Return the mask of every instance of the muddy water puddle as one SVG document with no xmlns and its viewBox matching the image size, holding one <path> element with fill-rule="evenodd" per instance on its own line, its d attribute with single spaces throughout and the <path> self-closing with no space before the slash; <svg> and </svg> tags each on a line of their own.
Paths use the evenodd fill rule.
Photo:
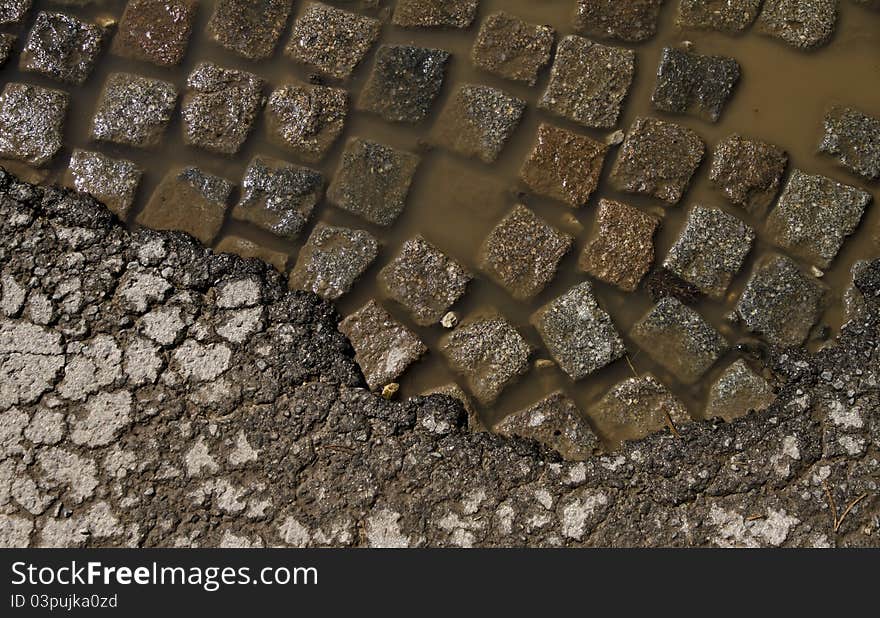
<svg viewBox="0 0 880 618">
<path fill-rule="evenodd" d="M 318 223 L 371 232 L 380 242 L 378 256 L 337 303 L 343 315 L 352 315 L 374 298 L 430 350 L 398 378 L 404 398 L 454 382 L 480 398 L 473 381 L 442 350 L 449 331 L 438 324 L 421 326 L 410 311 L 390 299 L 376 281 L 409 239 L 419 236 L 474 275 L 463 296 L 450 307 L 464 322 L 456 331 L 487 314 L 501 314 L 532 348 L 526 373 L 504 381 L 497 400 L 474 404 L 487 427 L 559 390 L 567 394 L 607 445 L 644 432 L 644 426 L 609 423 L 596 406 L 614 384 L 651 373 L 683 404 L 691 418 L 702 418 L 712 385 L 739 357 L 772 389 L 772 376 L 739 343 L 753 344 L 762 340 L 744 324 L 726 319 L 746 289 L 752 273 L 770 253 L 790 253 L 807 275 L 819 274 L 796 246 L 780 249 L 764 228 L 766 217 L 732 204 L 709 178 L 717 144 L 734 133 L 778 146 L 789 155 L 780 191 L 795 170 L 824 176 L 879 197 L 878 184 L 843 168 L 835 158 L 817 153 L 826 112 L 838 103 L 880 118 L 880 13 L 843 1 L 832 41 L 814 50 L 799 50 L 752 27 L 737 36 L 711 30 L 683 29 L 676 23 L 678 1 L 663 3 L 656 36 L 638 44 L 604 39 L 601 44 L 635 51 L 635 74 L 615 126 L 589 127 L 540 108 L 538 102 L 551 84 L 551 61 L 540 69 L 534 86 L 506 79 L 475 68 L 470 56 L 481 22 L 498 10 L 554 29 L 556 44 L 574 32 L 575 0 L 482 0 L 475 22 L 467 29 L 409 29 L 391 24 L 391 6 L 366 10 L 351 2 L 327 3 L 382 20 L 381 36 L 349 79 L 314 78 L 316 70 L 284 55 L 293 22 L 306 10 L 306 2 L 296 2 L 273 54 L 267 60 L 249 61 L 215 44 L 205 33 L 215 2 L 200 2 L 183 62 L 171 68 L 110 54 L 107 39 L 92 71 L 81 86 L 65 84 L 19 68 L 19 54 L 40 10 L 62 11 L 93 22 L 121 16 L 126 3 L 109 1 L 69 8 L 38 0 L 21 24 L 3 26 L 2 31 L 18 34 L 12 57 L 0 74 L 3 83 L 20 82 L 67 91 L 71 99 L 60 152 L 32 177 L 61 181 L 75 147 L 134 162 L 144 172 L 126 221 L 134 225 L 169 171 L 187 165 L 226 179 L 233 185 L 223 197 L 229 207 L 210 243 L 226 249 L 233 238 L 249 240 L 290 271 L 305 241 Z M 264 95 L 285 84 L 322 83 L 349 91 L 351 108 L 340 136 L 319 162 L 309 161 L 267 138 L 266 113 L 259 113 L 241 149 L 234 155 L 215 154 L 184 143 L 179 100 L 158 146 L 148 149 L 91 140 L 91 120 L 100 103 L 102 85 L 112 73 L 125 72 L 170 82 L 183 94 L 191 72 L 204 61 L 256 74 L 265 81 Z M 720 209 L 756 231 L 756 240 L 741 265 L 727 270 L 732 279 L 718 299 L 704 296 L 687 304 L 729 344 L 692 381 L 642 339 L 629 335 L 634 326 L 656 305 L 644 282 L 631 293 L 585 274 L 577 265 L 582 252 L 594 237 L 599 200 L 619 201 L 661 220 L 654 239 L 655 267 L 662 264 L 683 232 L 694 206 Z M 628 132 L 638 117 L 657 118 L 694 131 L 706 145 L 706 154 L 680 202 L 671 205 L 651 196 L 620 192 L 610 177 L 621 146 L 610 146 L 598 184 L 587 204 L 579 208 L 536 194 L 518 178 L 532 150 L 543 122 L 602 143 L 618 128 Z M 339 168 L 348 140 L 354 136 L 421 157 L 399 217 L 389 226 L 379 225 L 321 200 L 299 230 L 284 237 L 231 216 L 232 208 L 243 197 L 242 180 L 250 160 L 263 156 L 313 168 L 331 181 Z M 479 258 L 481 244 L 518 203 L 573 241 L 547 285 L 531 298 L 521 300 L 487 273 Z M 425 119 L 414 123 L 392 122 L 357 108 L 380 44 L 410 45 L 450 52 L 439 97 L 425 106 Z M 591 281 L 598 306 L 608 313 L 625 349 L 575 381 L 560 368 L 567 359 L 555 359 L 532 323 L 533 313 L 585 281 Z M 668 46 L 737 60 L 742 74 L 716 124 L 692 115 L 660 112 L 651 104 L 661 57 Z M 451 152 L 441 135 L 450 128 L 436 126 L 456 118 L 440 112 L 453 104 L 463 84 L 488 86 L 526 103 L 524 113 L 492 162 Z M 854 262 L 880 255 L 880 213 L 872 203 L 820 278 L 831 289 L 807 341 L 815 349 L 844 323 L 843 298 Z M 191 203 L 169 200 L 162 206 L 188 215 Z M 479 379 L 500 360 L 483 358 Z M 21 163 L 9 164 L 16 173 L 28 172 Z M 674 307 L 672 322 L 682 319 Z M 668 354 L 683 353 L 673 345 Z"/>
</svg>

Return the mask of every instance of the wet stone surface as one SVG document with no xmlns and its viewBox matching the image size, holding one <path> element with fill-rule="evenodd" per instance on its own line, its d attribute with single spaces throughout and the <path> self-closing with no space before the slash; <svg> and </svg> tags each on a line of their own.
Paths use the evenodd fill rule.
<svg viewBox="0 0 880 618">
<path fill-rule="evenodd" d="M 578 36 L 567 36 L 559 43 L 548 86 L 538 103 L 539 107 L 557 115 L 587 127 L 598 128 L 612 128 L 616 126 L 635 73 L 635 51 L 598 44 Z"/>
<path fill-rule="evenodd" d="M 638 117 L 627 134 L 611 172 L 610 181 L 618 191 L 652 196 L 670 204 L 676 204 L 681 200 L 704 156 L 705 146 L 701 138 L 693 131 L 680 125 L 652 118 Z"/>
<path fill-rule="evenodd" d="M 147 62 L 166 67 L 175 66 L 181 63 L 186 52 L 195 18 L 198 4 L 196 0 L 129 0 L 121 18 L 112 45 L 112 52 L 118 56 Z"/>
<path fill-rule="evenodd" d="M 667 297 L 660 300 L 630 331 L 630 337 L 659 364 L 669 371 L 684 384 L 692 384 L 698 381 L 728 349 L 728 344 L 724 337 L 695 310 L 688 307 L 675 298 Z"/>
<path fill-rule="evenodd" d="M 143 172 L 137 165 L 130 161 L 122 159 L 114 159 L 100 153 L 76 149 L 72 153 L 69 166 L 65 176 L 65 184 L 81 192 L 89 193 L 103 203 L 121 219 L 125 219 L 131 210 Z"/>
<path fill-rule="evenodd" d="M 758 30 L 775 37 L 796 48 L 808 49 L 822 46 L 830 40 L 834 33 L 838 17 L 838 0 L 766 0 L 757 23 Z"/>
<path fill-rule="evenodd" d="M 750 139 L 734 134 L 724 139 L 715 146 L 709 179 L 720 189 L 731 203 L 744 208 L 749 212 L 760 217 L 764 216 L 778 194 L 782 178 L 788 165 L 788 155 L 784 150 L 772 144 L 757 140 Z"/>
<path fill-rule="evenodd" d="M 503 287 L 517 300 L 527 300 L 539 294 L 555 276 L 560 261 L 572 247 L 574 238 L 557 230 L 522 205 L 517 205 L 492 231 L 482 245 L 479 256 L 479 267 L 497 283 Z"/>
<path fill-rule="evenodd" d="M 773 242 L 795 256 L 808 261 L 821 268 L 827 268 L 838 254 L 848 236 L 856 230 L 872 198 L 870 193 L 823 176 L 811 175 L 794 169 L 776 206 L 767 218 L 766 231 Z"/>
<path fill-rule="evenodd" d="M 711 122 L 717 122 L 742 74 L 739 64 L 735 59 L 723 56 L 703 55 L 675 48 L 668 47 L 663 50 L 657 74 L 657 79 L 652 99 L 655 108 L 664 112 L 695 115 Z"/>
<path fill-rule="evenodd" d="M 403 27 L 423 27 L 468 28 L 476 17 L 479 0 L 398 0 L 392 18 L 392 24 Z"/>
<path fill-rule="evenodd" d="M 35 166 L 46 165 L 61 150 L 66 116 L 69 103 L 69 95 L 62 91 L 21 83 L 6 83 L 0 98 L 0 157 L 23 161 Z"/>
<path fill-rule="evenodd" d="M 284 161 L 257 156 L 251 161 L 242 180 L 241 199 L 232 212 L 233 218 L 251 223 L 282 238 L 291 239 L 297 238 L 308 222 L 314 209 L 323 197 L 325 181 L 321 172 L 288 163 Z"/>
<path fill-rule="evenodd" d="M 856 109 L 838 106 L 829 110 L 824 119 L 824 134 L 818 150 L 837 159 L 843 167 L 870 180 L 880 180 L 880 118 L 870 116 Z"/>
<path fill-rule="evenodd" d="M 796 262 L 787 256 L 767 254 L 758 261 L 735 308 L 735 317 L 741 321 L 747 329 L 773 344 L 781 346 L 797 346 L 805 341 L 812 327 L 818 320 L 825 303 L 828 290 L 818 279 L 802 271 Z"/>
<path fill-rule="evenodd" d="M 635 291 L 641 281 L 652 265 L 655 257 L 654 236 L 661 222 L 657 218 L 647 214 L 636 208 L 616 201 L 603 199 L 598 204 L 595 230 L 580 256 L 579 268 L 600 280 L 615 286 L 626 292 Z"/>
<path fill-rule="evenodd" d="M 288 258 L 286 254 L 278 252 L 256 243 L 248 239 L 233 235 L 229 235 L 222 238 L 217 244 L 215 248 L 216 253 L 221 254 L 226 253 L 235 255 L 247 259 L 257 259 L 267 263 L 274 267 L 278 272 L 284 272 L 287 264 Z"/>
<path fill-rule="evenodd" d="M 494 403 L 505 388 L 516 381 L 528 371 L 530 350 L 529 345 L 512 325 L 502 317 L 481 317 L 459 326 L 442 340 L 441 347 L 447 358 L 452 369 L 464 377 L 471 393 L 484 407 Z"/>
<path fill-rule="evenodd" d="M 487 164 L 495 161 L 519 124 L 526 109 L 525 102 L 500 90 L 482 85 L 463 84 L 457 88 L 452 97 L 443 109 L 432 132 L 433 138 L 439 144 L 463 156 L 478 158 Z"/>
<path fill-rule="evenodd" d="M 171 83 L 127 73 L 112 73 L 106 80 L 92 121 L 91 134 L 92 139 L 143 148 L 152 148 L 158 146 L 161 142 L 176 105 L 177 93 L 175 86 Z"/>
<path fill-rule="evenodd" d="M 335 300 L 348 293 L 354 283 L 370 266 L 378 256 L 379 244 L 376 238 L 366 231 L 358 230 L 319 223 L 315 227 L 300 252 L 290 276 L 290 288 L 311 291 L 327 300 Z"/>
<path fill-rule="evenodd" d="M 203 148 L 209 151 L 222 154 L 234 154 L 238 152 L 247 138 L 261 108 L 264 80 L 256 75 L 242 71 L 226 69 L 212 63 L 200 63 L 187 78 L 187 92 L 183 97 L 181 113 L 183 124 L 184 139 L 187 144 Z"/>
<path fill-rule="evenodd" d="M 602 429 L 611 432 L 626 432 L 634 437 L 642 437 L 669 426 L 670 420 L 674 426 L 679 427 L 688 423 L 690 418 L 684 405 L 661 383 L 652 375 L 648 374 L 640 377 L 627 379 L 611 388 L 590 411 L 591 416 Z"/>
<path fill-rule="evenodd" d="M 426 118 L 439 94 L 443 83 L 447 63 L 451 55 L 443 49 L 429 49 L 410 46 L 384 45 L 377 50 L 373 67 L 368 80 L 364 86 L 358 104 L 359 108 L 373 112 L 390 122 L 418 123 Z"/>
<path fill-rule="evenodd" d="M 599 183 L 607 152 L 607 146 L 588 137 L 541 122 L 538 128 L 536 142 L 528 158 L 520 171 L 520 179 L 536 194 L 562 201 L 573 207 L 580 207 L 586 205 Z"/>
<path fill-rule="evenodd" d="M 510 415 L 493 427 L 493 432 L 506 437 L 517 437 L 534 440 L 558 452 L 567 461 L 583 461 L 592 456 L 599 445 L 598 439 L 574 402 L 562 392 L 556 391 L 530 407 Z"/>
<path fill-rule="evenodd" d="M 207 33 L 215 42 L 230 51 L 250 60 L 261 60 L 271 56 L 285 26 L 293 4 L 292 0 L 261 0 L 257 3 L 250 0 L 217 0 L 212 14 L 207 26 Z"/>
<path fill-rule="evenodd" d="M 355 358 L 371 390 L 379 389 L 394 381 L 404 373 L 408 367 L 424 355 L 428 350 L 415 334 L 397 321 L 375 301 L 371 301 L 366 305 L 339 323 L 339 330 L 349 338 L 355 351 Z"/>
<path fill-rule="evenodd" d="M 776 400 L 776 396 L 770 384 L 753 370 L 743 359 L 739 359 L 726 368 L 711 387 L 705 408 L 704 417 L 709 418 L 719 417 L 728 422 L 754 411 L 764 411 Z"/>
<path fill-rule="evenodd" d="M 584 282 L 577 285 L 561 296 L 537 311 L 531 319 L 546 347 L 563 371 L 573 380 L 580 380 L 619 359 L 626 353 L 626 348 L 610 316 L 600 307 L 591 283 Z"/>
<path fill-rule="evenodd" d="M 483 21 L 472 50 L 472 61 L 477 68 L 500 77 L 525 83 L 532 86 L 536 83 L 538 75 L 542 68 L 550 62 L 552 49 L 555 39 L 555 31 L 551 27 L 529 23 L 511 14 L 501 11 L 489 16 Z"/>
<path fill-rule="evenodd" d="M 384 226 L 391 225 L 403 211 L 412 181 L 420 161 L 417 155 L 358 138 L 352 138 L 347 144 L 340 163 L 328 190 L 328 200 L 337 207 L 359 216 L 369 222 Z"/>
<path fill-rule="evenodd" d="M 460 264 L 429 243 L 423 238 L 418 236 L 405 242 L 398 254 L 378 275 L 379 284 L 385 294 L 408 310 L 414 322 L 419 325 L 426 326 L 437 324 L 450 308 L 465 295 L 468 284 L 473 278 L 470 272 Z"/>
<path fill-rule="evenodd" d="M 365 57 L 379 36 L 381 24 L 378 20 L 339 9 L 317 2 L 310 2 L 295 22 L 285 52 L 293 60 L 309 66 L 331 77 L 342 80 L 350 77 L 355 68 Z"/>
<path fill-rule="evenodd" d="M 679 4 L 677 21 L 681 26 L 693 28 L 716 30 L 728 33 L 739 33 L 745 31 L 756 19 L 760 11 L 763 0 L 680 0 Z"/>
<path fill-rule="evenodd" d="M 37 16 L 20 56 L 20 66 L 22 70 L 39 73 L 57 81 L 77 85 L 83 84 L 93 70 L 104 41 L 105 31 L 99 26 L 62 13 L 41 12 Z"/>
<path fill-rule="evenodd" d="M 739 272 L 756 239 L 755 231 L 739 219 L 719 209 L 696 206 L 690 212 L 685 227 L 663 262 L 664 267 L 705 294 L 717 300 L 723 299 L 732 280 Z"/>
<path fill-rule="evenodd" d="M 664 0 L 631 0 L 624 2 L 617 0 L 578 0 L 575 17 L 575 28 L 586 35 L 619 40 L 631 43 L 641 42 L 651 38 L 656 34 L 659 16 Z"/>
<path fill-rule="evenodd" d="M 30 9 L 33 0 L 0 0 L 0 25 L 11 24 L 16 24 L 22 21 Z"/>
<path fill-rule="evenodd" d="M 0 68 L 3 68 L 4 66 L 9 60 L 13 52 L 13 47 L 17 39 L 14 35 L 4 33 L 0 33 Z"/>
<path fill-rule="evenodd" d="M 339 137 L 344 128 L 349 109 L 348 94 L 345 90 L 338 88 L 297 84 L 284 86 L 273 91 L 268 100 L 265 111 L 266 132 L 271 141 L 291 151 L 306 162 L 316 163 L 322 160 Z"/>
<path fill-rule="evenodd" d="M 232 183 L 223 178 L 208 174 L 193 166 L 170 171 L 154 191 L 144 209 L 137 217 L 137 222 L 143 226 L 159 230 L 177 230 L 187 232 L 203 243 L 208 244 L 216 237 L 224 221 L 233 187 Z"/>
</svg>

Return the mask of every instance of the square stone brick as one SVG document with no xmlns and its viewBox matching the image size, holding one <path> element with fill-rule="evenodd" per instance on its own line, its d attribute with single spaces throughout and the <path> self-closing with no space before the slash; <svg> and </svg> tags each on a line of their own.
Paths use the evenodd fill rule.
<svg viewBox="0 0 880 618">
<path fill-rule="evenodd" d="M 77 85 L 82 85 L 91 73 L 101 50 L 106 30 L 99 26 L 62 13 L 42 12 L 37 16 L 20 56 L 20 68 L 25 71 L 39 73 L 60 82 Z"/>
<path fill-rule="evenodd" d="M 818 279 L 803 272 L 793 259 L 781 255 L 767 254 L 758 261 L 742 295 L 735 308 L 735 315 L 749 331 L 759 335 L 769 343 L 781 346 L 798 346 L 805 341 L 812 327 L 818 320 L 824 307 L 827 290 Z"/>
<path fill-rule="evenodd" d="M 732 280 L 739 273 L 756 238 L 755 231 L 739 219 L 718 209 L 695 206 L 690 212 L 684 229 L 667 255 L 663 266 L 683 280 L 693 285 L 703 293 L 717 300 L 723 299 Z"/>
<path fill-rule="evenodd" d="M 377 258 L 379 247 L 377 239 L 366 231 L 352 229 L 319 223 L 315 227 L 299 254 L 296 264 L 290 275 L 290 288 L 311 291 L 328 300 L 335 300 L 345 295 Z"/>
<path fill-rule="evenodd" d="M 716 146 L 710 172 L 710 179 L 725 195 L 730 202 L 744 208 L 755 216 L 763 217 L 778 194 L 782 179 L 788 164 L 788 155 L 784 150 L 772 144 L 744 138 L 734 133 L 723 140 Z"/>
<path fill-rule="evenodd" d="M 122 220 L 126 219 L 132 207 L 142 176 L 142 170 L 131 161 L 111 158 L 99 153 L 77 149 L 73 151 L 65 178 L 66 185 L 80 192 L 89 193 L 104 204 Z"/>
<path fill-rule="evenodd" d="M 17 24 L 21 22 L 25 17 L 30 9 L 32 4 L 32 0 L 0 0 L 0 25 Z"/>
<path fill-rule="evenodd" d="M 455 92 L 441 113 L 433 130 L 434 139 L 441 145 L 466 157 L 476 157 L 487 163 L 493 163 L 519 124 L 526 109 L 526 102 L 499 90 L 482 85 L 462 84 Z"/>
<path fill-rule="evenodd" d="M 520 179 L 536 194 L 562 201 L 573 207 L 580 207 L 587 204 L 591 196 L 598 186 L 608 148 L 603 144 L 583 135 L 542 123 L 538 127 L 536 143 L 531 153 L 520 171 Z"/>
<path fill-rule="evenodd" d="M 477 68 L 506 79 L 522 82 L 534 86 L 542 68 L 550 62 L 552 50 L 555 39 L 555 31 L 549 26 L 531 24 L 502 10 L 487 17 L 482 24 L 472 51 L 472 61 Z"/>
<path fill-rule="evenodd" d="M 575 29 L 585 35 L 601 38 L 615 39 L 631 43 L 641 42 L 652 38 L 656 33 L 659 16 L 664 0 L 578 0 L 575 17 Z"/>
<path fill-rule="evenodd" d="M 181 63 L 186 52 L 198 5 L 197 0 L 129 0 L 122 15 L 112 45 L 112 52 L 118 56 L 147 62 L 166 67 L 175 66 Z"/>
<path fill-rule="evenodd" d="M 661 383 L 653 375 L 647 374 L 640 377 L 627 379 L 613 387 L 597 404 L 590 408 L 590 416 L 600 429 L 615 438 L 638 439 L 668 427 L 670 422 L 676 427 L 689 423 L 691 419 L 685 406 Z"/>
<path fill-rule="evenodd" d="M 583 282 L 540 309 L 532 316 L 531 320 L 548 350 L 562 370 L 573 380 L 580 380 L 626 355 L 626 348 L 610 316 L 600 307 L 589 282 Z"/>
<path fill-rule="evenodd" d="M 0 70 L 4 67 L 12 55 L 13 51 L 13 47 L 17 39 L 15 35 L 3 33 L 0 33 Z"/>
<path fill-rule="evenodd" d="M 636 118 L 627 135 L 611 173 L 611 183 L 617 191 L 653 196 L 670 204 L 678 204 L 704 156 L 705 148 L 703 141 L 694 131 L 680 125 L 652 118 Z"/>
<path fill-rule="evenodd" d="M 379 36 L 382 23 L 376 19 L 342 10 L 317 2 L 310 2 L 294 23 L 290 39 L 284 52 L 292 59 L 337 79 L 347 79 L 364 58 Z"/>
<path fill-rule="evenodd" d="M 776 245 L 785 249 L 793 255 L 812 263 L 821 268 L 828 268 L 843 246 L 847 237 L 856 231 L 872 198 L 870 193 L 823 176 L 806 174 L 799 170 L 794 170 L 776 206 L 767 218 L 766 229 L 769 236 Z"/>
<path fill-rule="evenodd" d="M 779 39 L 791 46 L 802 49 L 816 48 L 827 43 L 833 36 L 837 21 L 839 0 L 765 0 L 762 11 L 756 24 L 759 31 Z"/>
<path fill-rule="evenodd" d="M 170 171 L 164 178 L 154 191 L 144 209 L 137 218 L 137 224 L 156 230 L 174 230 L 188 233 L 208 246 L 219 232 L 224 222 L 233 188 L 233 184 L 223 178 L 207 174 L 195 167 L 187 167 Z"/>
<path fill-rule="evenodd" d="M 428 115 L 441 90 L 444 78 L 446 66 L 451 54 L 443 49 L 431 49 L 399 45 L 383 45 L 377 51 L 373 68 L 359 98 L 358 108 L 377 114 L 389 122 L 419 123 Z"/>
<path fill-rule="evenodd" d="M 267 134 L 270 140 L 278 145 L 291 151 L 306 162 L 317 163 L 323 160 L 344 129 L 349 107 L 347 91 L 339 88 L 295 84 L 283 86 L 273 91 L 269 98 L 265 112 Z"/>
<path fill-rule="evenodd" d="M 539 294 L 555 276 L 560 261 L 572 247 L 574 238 L 555 229 L 522 205 L 517 205 L 492 231 L 482 245 L 479 257 L 479 267 L 518 300 L 527 300 Z"/>
<path fill-rule="evenodd" d="M 69 95 L 62 91 L 20 83 L 11 82 L 6 84 L 0 97 L 0 157 L 23 161 L 35 166 L 42 166 L 48 163 L 62 147 L 65 120 L 69 103 Z"/>
<path fill-rule="evenodd" d="M 337 171 L 328 190 L 328 199 L 334 205 L 377 225 L 390 226 L 403 211 L 409 190 L 420 160 L 417 155 L 358 138 L 351 138 L 347 144 Z"/>
<path fill-rule="evenodd" d="M 715 30 L 733 34 L 745 31 L 756 19 L 760 11 L 762 0 L 680 0 L 679 4 L 677 21 L 679 25 L 688 28 Z"/>
<path fill-rule="evenodd" d="M 556 391 L 532 406 L 509 415 L 493 427 L 493 432 L 508 438 L 517 437 L 536 441 L 558 452 L 567 461 L 584 461 L 592 456 L 600 445 L 598 439 L 574 402 L 561 391 Z"/>
<path fill-rule="evenodd" d="M 728 344 L 724 337 L 696 311 L 686 306 L 673 297 L 664 297 L 630 331 L 631 338 L 656 362 L 668 370 L 680 381 L 685 384 L 692 384 L 698 381 L 728 349 Z"/>
<path fill-rule="evenodd" d="M 726 368 L 712 385 L 705 408 L 704 417 L 708 419 L 715 418 L 722 418 L 728 422 L 754 411 L 762 411 L 768 408 L 776 399 L 776 395 L 769 383 L 750 368 L 743 359 L 739 359 Z"/>
<path fill-rule="evenodd" d="M 655 260 L 654 236 L 659 225 L 658 219 L 645 213 L 638 209 L 619 202 L 602 199 L 599 204 L 594 232 L 579 259 L 579 267 L 596 278 L 628 292 L 635 291 Z"/>
<path fill-rule="evenodd" d="M 449 28 L 468 28 L 474 20 L 478 8 L 479 0 L 398 0 L 392 19 L 393 24 L 402 27 L 411 27 L 430 28 L 434 27 Z"/>
<path fill-rule="evenodd" d="M 828 111 L 824 120 L 824 135 L 819 148 L 820 151 L 834 157 L 845 168 L 870 180 L 880 180 L 880 118 L 868 115 L 854 108 L 837 106 Z"/>
<path fill-rule="evenodd" d="M 125 73 L 112 73 L 108 77 L 103 88 L 95 115 L 92 120 L 91 139 L 144 148 L 150 148 L 159 146 L 176 105 L 177 92 L 173 84 L 163 81 Z"/>
<path fill-rule="evenodd" d="M 662 54 L 652 99 L 655 108 L 669 113 L 690 114 L 711 122 L 717 122 L 725 106 L 732 95 L 741 75 L 740 65 L 735 59 L 723 56 L 703 55 L 667 46 Z"/>
<path fill-rule="evenodd" d="M 397 256 L 378 274 L 378 281 L 385 294 L 408 310 L 416 324 L 423 326 L 430 326 L 438 323 L 445 314 L 466 292 L 468 284 L 473 277 L 470 272 L 459 263 L 445 254 L 421 237 L 418 236 L 405 242 Z"/>
<path fill-rule="evenodd" d="M 289 256 L 285 253 L 275 251 L 252 241 L 235 235 L 230 235 L 222 238 L 215 248 L 215 253 L 227 253 L 237 255 L 246 259 L 258 259 L 273 266 L 281 273 L 285 271 Z"/>
<path fill-rule="evenodd" d="M 271 57 L 291 11 L 293 0 L 217 0 L 214 6 L 214 10 L 207 25 L 207 33 L 215 42 L 230 51 L 250 60 L 261 60 Z"/>
<path fill-rule="evenodd" d="M 528 360 L 531 351 L 527 343 L 512 325 L 502 317 L 491 316 L 477 318 L 456 328 L 441 341 L 441 347 L 453 369 L 464 377 L 471 392 L 481 405 L 490 406 L 495 402 L 505 388 L 517 380 L 529 370 Z"/>
<path fill-rule="evenodd" d="M 537 106 L 552 113 L 587 127 L 598 128 L 612 128 L 616 126 L 624 103 L 632 83 L 635 71 L 635 54 L 633 50 L 597 44 L 579 36 L 567 36 L 558 45 L 549 83 Z"/>
<path fill-rule="evenodd" d="M 355 351 L 355 359 L 362 371 L 370 389 L 377 390 L 398 379 L 409 367 L 423 356 L 428 350 L 417 335 L 398 322 L 376 302 L 371 300 L 368 304 L 342 321 L 338 329 L 349 338 Z"/>
<path fill-rule="evenodd" d="M 308 222 L 317 204 L 321 201 L 324 191 L 324 178 L 320 172 L 258 155 L 249 164 L 242 182 L 241 199 L 232 212 L 234 218 L 251 223 L 282 238 L 291 239 L 297 238 Z"/>
</svg>

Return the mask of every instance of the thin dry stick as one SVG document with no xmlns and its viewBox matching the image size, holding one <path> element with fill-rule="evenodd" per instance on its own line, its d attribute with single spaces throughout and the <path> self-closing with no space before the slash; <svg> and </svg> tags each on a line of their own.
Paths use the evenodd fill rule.
<svg viewBox="0 0 880 618">
<path fill-rule="evenodd" d="M 868 493 L 863 493 L 848 505 L 834 527 L 834 532 L 837 533 L 843 522 L 847 516 L 853 509 L 856 505 L 868 496 Z"/>
<path fill-rule="evenodd" d="M 682 438 L 676 427 L 670 414 L 667 410 L 665 413 L 668 427 L 673 435 L 677 438 Z"/>
<path fill-rule="evenodd" d="M 628 354 L 625 357 L 626 361 L 635 377 L 638 378 L 640 377 L 639 373 L 636 370 Z"/>
</svg>

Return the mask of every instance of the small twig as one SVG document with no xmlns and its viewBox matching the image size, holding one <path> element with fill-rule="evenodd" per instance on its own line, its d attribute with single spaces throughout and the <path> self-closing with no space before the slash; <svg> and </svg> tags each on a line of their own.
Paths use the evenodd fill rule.
<svg viewBox="0 0 880 618">
<path fill-rule="evenodd" d="M 844 511 L 841 516 L 837 521 L 834 527 L 834 532 L 837 533 L 843 522 L 847 516 L 853 509 L 856 505 L 868 496 L 867 492 L 861 495 L 851 502 Z"/>
<path fill-rule="evenodd" d="M 667 410 L 665 413 L 666 415 L 667 425 L 673 435 L 677 438 L 682 438 L 676 427 L 670 414 Z"/>
<path fill-rule="evenodd" d="M 626 361 L 635 377 L 639 379 L 640 375 L 636 370 L 628 354 L 625 357 Z"/>
<path fill-rule="evenodd" d="M 757 515 L 752 515 L 746 518 L 745 521 L 748 522 L 766 519 L 766 515 L 756 514 Z"/>
</svg>

